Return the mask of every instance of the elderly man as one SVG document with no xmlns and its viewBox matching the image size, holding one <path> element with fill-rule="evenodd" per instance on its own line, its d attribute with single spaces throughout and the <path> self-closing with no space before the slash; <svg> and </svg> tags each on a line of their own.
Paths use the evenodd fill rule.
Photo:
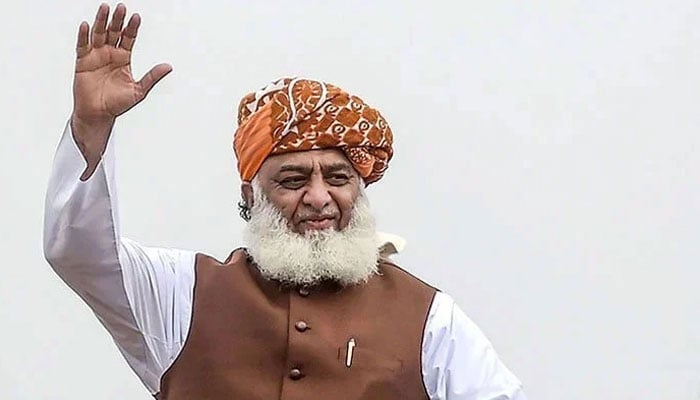
<svg viewBox="0 0 700 400">
<path fill-rule="evenodd" d="M 159 399 L 447 399 L 451 400 L 524 399 L 519 381 L 502 364 L 490 343 L 449 297 L 402 270 L 381 254 L 364 187 L 381 179 L 392 156 L 392 132 L 381 114 L 362 100 L 328 83 L 305 79 L 281 79 L 242 98 L 234 144 L 242 186 L 241 215 L 248 221 L 245 230 L 246 247 L 233 251 L 224 262 L 196 252 L 142 246 L 120 235 L 114 176 L 114 153 L 109 141 L 115 119 L 145 98 L 150 89 L 172 69 L 166 64 L 157 65 L 138 82 L 131 76 L 130 57 L 141 18 L 135 13 L 124 26 L 126 7 L 118 4 L 109 23 L 109 6 L 101 5 L 91 31 L 85 21 L 79 28 L 74 86 L 74 110 L 58 148 L 47 194 L 44 243 L 46 258 L 61 278 L 89 305 L 113 337 L 124 357 L 151 393 Z"/>
</svg>

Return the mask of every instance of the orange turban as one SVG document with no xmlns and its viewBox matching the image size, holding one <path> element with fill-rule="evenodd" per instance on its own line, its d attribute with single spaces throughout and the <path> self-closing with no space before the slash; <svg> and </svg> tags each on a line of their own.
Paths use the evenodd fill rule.
<svg viewBox="0 0 700 400">
<path fill-rule="evenodd" d="M 238 128 L 235 133 L 233 146 L 238 162 L 238 169 L 242 180 L 248 182 L 252 180 L 267 157 L 288 152 L 335 148 L 341 149 L 367 184 L 377 181 L 382 177 L 393 154 L 392 145 L 393 139 L 391 130 L 379 112 L 360 99 L 330 84 L 318 81 L 298 78 L 283 78 L 272 83 L 260 90 L 246 95 L 241 101 L 238 114 Z"/>
</svg>

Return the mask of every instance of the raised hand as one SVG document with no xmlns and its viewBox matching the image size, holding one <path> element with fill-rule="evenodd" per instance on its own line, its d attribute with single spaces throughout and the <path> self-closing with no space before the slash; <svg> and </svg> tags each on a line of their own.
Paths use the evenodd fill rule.
<svg viewBox="0 0 700 400">
<path fill-rule="evenodd" d="M 167 64 L 158 64 L 149 71 L 138 82 L 133 79 L 131 67 L 131 56 L 141 20 L 139 14 L 133 14 L 124 28 L 126 8 L 122 3 L 117 5 L 109 22 L 109 5 L 101 4 L 98 10 L 91 30 L 87 21 L 80 24 L 76 48 L 77 56 L 74 80 L 74 106 L 72 118 L 73 134 L 89 164 L 94 164 L 99 160 L 107 142 L 110 131 L 116 117 L 124 113 L 143 100 L 156 83 L 169 73 L 173 68 Z"/>
</svg>

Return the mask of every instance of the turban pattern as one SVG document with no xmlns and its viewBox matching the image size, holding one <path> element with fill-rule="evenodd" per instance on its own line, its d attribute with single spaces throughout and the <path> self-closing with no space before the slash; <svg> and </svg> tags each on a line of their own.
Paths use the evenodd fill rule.
<svg viewBox="0 0 700 400">
<path fill-rule="evenodd" d="M 378 111 L 364 103 L 360 98 L 349 94 L 335 86 L 320 81 L 297 78 L 282 78 L 255 92 L 246 95 L 241 101 L 238 112 L 238 128 L 234 136 L 234 149 L 238 162 L 238 170 L 243 181 L 251 181 L 268 156 L 298 151 L 335 148 L 342 150 L 367 185 L 379 180 L 383 175 L 393 154 L 392 146 L 393 140 L 391 129 Z"/>
</svg>

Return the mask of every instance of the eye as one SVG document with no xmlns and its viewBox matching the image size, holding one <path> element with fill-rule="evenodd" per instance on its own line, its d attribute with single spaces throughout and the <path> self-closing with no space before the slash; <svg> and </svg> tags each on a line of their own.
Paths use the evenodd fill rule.
<svg viewBox="0 0 700 400">
<path fill-rule="evenodd" d="M 342 173 L 336 173 L 327 177 L 326 179 L 329 184 L 335 186 L 341 186 L 347 184 L 350 179 L 349 175 Z"/>
<path fill-rule="evenodd" d="M 303 176 L 290 176 L 292 177 L 287 177 L 280 180 L 279 183 L 283 188 L 294 190 L 298 189 L 302 187 L 306 184 L 307 179 Z"/>
</svg>

